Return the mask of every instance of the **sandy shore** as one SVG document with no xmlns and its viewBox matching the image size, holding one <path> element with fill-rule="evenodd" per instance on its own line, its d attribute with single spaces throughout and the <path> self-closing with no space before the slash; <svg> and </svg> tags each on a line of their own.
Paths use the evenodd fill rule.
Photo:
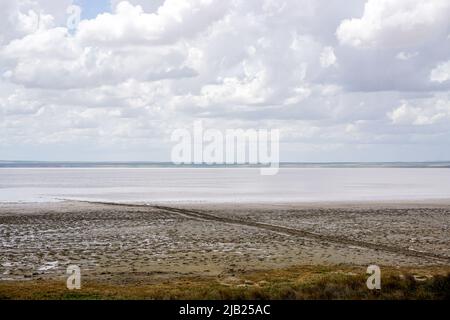
<svg viewBox="0 0 450 320">
<path fill-rule="evenodd" d="M 450 204 L 443 202 L 422 203 L 302 204 L 259 205 L 247 204 L 134 205 L 66 201 L 51 203 L 0 204 L 0 280 L 63 279 L 67 265 L 74 264 L 80 266 L 83 278 L 114 283 L 129 283 L 185 276 L 221 276 L 229 274 L 302 265 L 360 265 L 377 264 L 381 266 L 416 267 L 438 266 L 450 268 Z"/>
</svg>

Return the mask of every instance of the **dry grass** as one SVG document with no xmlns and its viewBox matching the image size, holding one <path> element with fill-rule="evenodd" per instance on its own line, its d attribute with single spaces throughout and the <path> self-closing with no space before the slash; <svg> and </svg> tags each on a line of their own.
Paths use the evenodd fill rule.
<svg viewBox="0 0 450 320">
<path fill-rule="evenodd" d="M 149 278 L 149 282 L 141 281 L 119 285 L 89 281 L 82 282 L 82 290 L 68 291 L 63 281 L 43 281 L 4 282 L 0 283 L 0 299 L 226 299 L 381 299 L 450 299 L 450 267 L 398 268 L 382 267 L 382 290 L 368 290 L 366 286 L 367 276 L 363 267 L 347 266 L 299 266 L 285 269 L 247 272 L 240 274 L 232 274 L 216 277 L 177 278 L 170 280 L 155 281 Z"/>
</svg>

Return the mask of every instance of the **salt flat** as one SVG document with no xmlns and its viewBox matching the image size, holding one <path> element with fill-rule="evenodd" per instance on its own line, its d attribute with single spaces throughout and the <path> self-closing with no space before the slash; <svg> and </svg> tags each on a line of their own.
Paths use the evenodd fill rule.
<svg viewBox="0 0 450 320">
<path fill-rule="evenodd" d="M 65 270 L 68 265 L 75 264 L 80 266 L 83 277 L 116 283 L 147 281 L 184 276 L 217 276 L 239 272 L 279 268 L 300 265 L 337 265 L 342 264 L 363 265 L 374 264 L 390 266 L 450 266 L 450 206 L 447 202 L 411 203 L 292 204 L 193 204 L 155 205 L 102 203 L 73 201 L 48 203 L 5 203 L 0 205 L 0 280 L 58 279 L 66 277 Z"/>
</svg>

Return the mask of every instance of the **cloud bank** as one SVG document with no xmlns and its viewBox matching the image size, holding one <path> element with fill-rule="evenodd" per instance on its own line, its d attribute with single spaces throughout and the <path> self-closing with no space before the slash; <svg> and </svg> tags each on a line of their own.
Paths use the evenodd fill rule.
<svg viewBox="0 0 450 320">
<path fill-rule="evenodd" d="M 450 5 L 449 1 L 388 0 L 312 1 L 238 0 L 230 1 L 204 0 L 126 1 L 111 1 L 111 10 L 90 19 L 82 19 L 74 31 L 67 27 L 67 8 L 73 1 L 57 1 L 3 0 L 0 7 L 3 17 L 0 22 L 0 159 L 85 160 L 168 160 L 170 156 L 170 134 L 172 130 L 191 126 L 194 120 L 202 119 L 207 126 L 218 128 L 278 128 L 281 133 L 281 161 L 345 161 L 450 160 Z"/>
</svg>

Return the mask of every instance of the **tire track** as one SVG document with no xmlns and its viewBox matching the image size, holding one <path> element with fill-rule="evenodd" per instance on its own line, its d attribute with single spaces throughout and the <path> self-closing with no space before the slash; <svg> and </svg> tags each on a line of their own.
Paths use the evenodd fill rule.
<svg viewBox="0 0 450 320">
<path fill-rule="evenodd" d="M 367 241 L 351 239 L 339 236 L 335 236 L 319 234 L 308 231 L 282 226 L 260 222 L 250 221 L 240 219 L 223 217 L 199 211 L 159 205 L 150 205 L 124 204 L 109 202 L 78 201 L 86 203 L 119 206 L 128 207 L 151 208 L 191 218 L 235 225 L 252 227 L 288 235 L 312 239 L 324 242 L 365 248 L 377 251 L 382 251 L 391 253 L 400 254 L 411 257 L 433 259 L 443 261 L 450 263 L 450 257 L 430 252 L 417 251 L 405 248 L 368 242 Z"/>
</svg>

